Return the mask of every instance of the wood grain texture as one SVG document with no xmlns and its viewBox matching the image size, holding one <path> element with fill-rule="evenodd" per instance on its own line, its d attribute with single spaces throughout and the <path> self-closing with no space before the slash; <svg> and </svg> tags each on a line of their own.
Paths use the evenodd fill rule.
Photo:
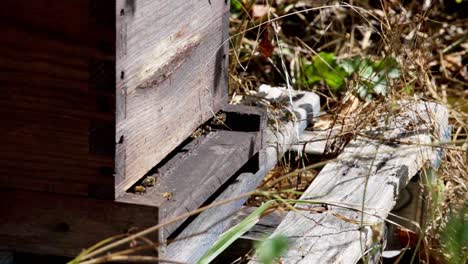
<svg viewBox="0 0 468 264">
<path fill-rule="evenodd" d="M 126 193 L 118 198 L 121 202 L 141 204 L 155 206 L 160 209 L 160 223 L 198 208 L 213 194 L 251 158 L 259 151 L 256 141 L 258 132 L 241 132 L 220 130 L 212 132 L 206 136 L 193 141 L 182 149 L 178 153 L 159 169 L 155 175 L 157 182 L 156 186 L 148 188 L 145 194 Z M 164 226 L 160 233 L 160 238 L 163 242 L 182 222 Z M 170 192 L 172 197 L 168 198 L 164 197 L 165 192 Z"/>
<path fill-rule="evenodd" d="M 7 0 L 2 2 L 0 13 L 0 28 L 2 35 L 0 42 L 0 80 L 2 84 L 2 96 L 0 96 L 0 116 L 2 120 L 0 135 L 3 141 L 0 151 L 0 186 L 14 188 L 83 195 L 105 198 L 114 197 L 113 184 L 113 141 L 114 133 L 113 129 L 101 142 L 106 146 L 98 144 L 90 144 L 91 135 L 97 136 L 103 134 L 101 128 L 114 126 L 115 97 L 114 93 L 115 79 L 115 52 L 114 45 L 115 39 L 114 4 L 111 0 L 93 1 L 73 0 L 69 1 L 25 0 Z"/>
<path fill-rule="evenodd" d="M 227 66 L 228 42 L 224 43 L 228 36 L 229 6 L 227 1 L 186 1 L 118 0 L 116 8 L 117 26 L 117 68 L 116 75 L 117 117 L 116 138 L 118 142 L 116 157 L 116 196 L 121 195 L 137 180 L 157 164 L 197 128 L 211 117 L 227 103 Z"/>
<path fill-rule="evenodd" d="M 168 245 L 162 254 L 168 259 L 186 263 L 196 263 L 203 255 L 214 243 L 223 232 L 230 227 L 230 221 L 235 215 L 246 201 L 247 197 L 224 205 L 204 211 L 176 238 L 176 241 Z M 250 173 L 243 173 L 237 178 L 236 182 L 230 185 L 214 202 L 221 201 L 235 197 L 252 190 L 259 184 L 262 178 Z"/>
<path fill-rule="evenodd" d="M 157 224 L 158 218 L 158 209 L 152 207 L 137 205 L 131 205 L 102 200 L 91 199 L 78 196 L 52 194 L 41 192 L 33 192 L 1 189 L 0 194 L 0 211 L 3 212 L 0 221 L 0 248 L 47 255 L 74 256 L 97 242 L 114 235 L 123 234 L 132 229 L 142 229 Z M 157 233 L 147 237 L 156 242 Z"/>
<path fill-rule="evenodd" d="M 302 134 L 299 142 L 298 143 L 299 147 L 306 153 L 316 155 L 322 155 L 326 148 L 328 141 L 333 139 L 337 135 L 340 133 L 339 129 L 332 128 L 334 129 L 318 130 L 313 130 L 311 131 L 307 130 Z"/>
<path fill-rule="evenodd" d="M 312 116 L 316 116 L 320 108 L 319 97 L 312 93 L 308 93 L 304 97 L 312 99 L 306 102 L 311 104 L 311 108 L 303 109 L 299 106 L 305 102 L 299 101 L 295 101 L 293 106 L 297 111 L 297 115 L 300 122 L 294 122 L 290 121 L 280 126 L 274 126 L 263 129 L 262 142 L 265 142 L 260 153 L 260 166 L 258 171 L 252 176 L 243 175 L 245 182 L 241 181 L 242 185 L 237 184 L 228 188 L 216 201 L 232 197 L 240 193 L 250 191 L 256 188 L 269 170 L 274 167 L 278 160 L 288 148 L 294 148 L 299 139 L 298 137 L 304 129 Z M 230 219 L 240 206 L 233 204 L 205 211 L 193 221 L 176 239 L 183 239 L 169 245 L 165 253 L 169 259 L 173 258 L 183 262 L 195 263 L 226 229 L 231 226 Z M 274 228 L 261 231 L 262 227 L 258 227 L 253 229 L 252 233 L 246 234 L 245 240 L 252 239 L 257 235 L 257 238 L 269 231 L 273 231 Z M 235 108 L 239 112 L 248 112 L 247 107 L 244 106 L 227 106 L 224 111 L 232 111 L 231 107 Z M 279 90 L 277 97 L 288 93 L 283 90 Z M 301 92 L 293 91 L 294 95 Z M 246 108 L 246 111 L 242 111 L 241 108 Z"/>
<path fill-rule="evenodd" d="M 228 5 L 222 1 L 214 2 L 129 0 L 91 0 L 49 1 L 5 0 L 0 11 L 0 25 L 2 36 L 0 43 L 0 80 L 3 84 L 3 95 L 0 99 L 0 113 L 3 123 L 0 133 L 5 142 L 0 152 L 0 186 L 14 188 L 73 194 L 103 198 L 115 198 L 115 186 L 122 193 L 160 161 L 202 123 L 215 113 L 226 103 L 227 83 L 227 43 L 223 44 L 228 34 Z"/>
<path fill-rule="evenodd" d="M 287 214 L 286 211 L 275 210 L 266 215 L 262 216 L 260 219 L 248 232 L 241 236 L 242 239 L 249 240 L 260 241 L 271 235 L 282 221 Z M 250 214 L 258 208 L 256 207 L 244 206 L 231 218 L 229 224 L 226 229 L 228 229 L 236 225 L 246 218 Z"/>
<path fill-rule="evenodd" d="M 267 215 L 263 216 L 259 220 L 250 230 L 239 238 L 215 259 L 214 263 L 233 263 L 241 257 L 246 257 L 252 253 L 251 250 L 259 242 L 271 235 L 286 215 L 288 212 L 276 210 Z M 233 216 L 230 223 L 227 228 L 230 228 L 245 218 L 245 217 L 256 209 L 256 207 L 252 207 L 244 206 Z"/>
<path fill-rule="evenodd" d="M 351 142 L 338 157 L 337 161 L 328 163 L 301 197 L 302 200 L 323 201 L 352 204 L 359 209 L 362 202 L 365 182 L 368 178 L 365 202 L 365 209 L 385 219 L 394 205 L 399 192 L 407 183 L 409 179 L 419 171 L 424 164 L 429 163 L 437 156 L 437 148 L 422 144 L 436 143 L 445 133 L 448 121 L 446 107 L 433 103 L 422 103 L 400 102 L 400 112 L 385 114 L 383 118 L 389 117 L 387 121 L 382 120 L 380 128 L 371 129 Z M 362 215 L 358 212 L 334 206 L 329 206 L 328 212 L 320 214 L 309 213 L 303 210 L 301 214 L 294 212 L 289 212 L 272 236 L 283 235 L 290 239 L 290 249 L 281 259 L 282 263 L 356 263 L 372 242 L 372 229 L 369 224 L 381 223 L 382 219 L 367 215 L 363 218 L 367 225 L 362 229 L 354 221 L 360 221 Z M 335 217 L 336 212 L 350 220 L 345 221 Z M 412 144 L 397 144 L 398 139 Z M 365 248 L 361 248 L 360 237 L 362 237 Z M 306 209 L 312 206 L 299 206 Z M 254 260 L 250 263 L 258 263 Z"/>
</svg>

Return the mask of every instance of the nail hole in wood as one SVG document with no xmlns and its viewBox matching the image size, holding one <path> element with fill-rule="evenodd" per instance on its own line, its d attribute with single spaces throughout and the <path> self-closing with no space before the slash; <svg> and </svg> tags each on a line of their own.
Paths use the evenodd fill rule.
<svg viewBox="0 0 468 264">
<path fill-rule="evenodd" d="M 122 135 L 119 139 L 118 144 L 122 144 L 124 141 L 124 136 Z"/>
<path fill-rule="evenodd" d="M 126 10 L 122 9 L 120 11 L 120 16 L 124 16 L 125 15 L 125 11 Z"/>
<path fill-rule="evenodd" d="M 125 76 L 125 72 L 123 71 L 121 71 L 120 78 L 121 79 L 123 80 Z"/>
</svg>

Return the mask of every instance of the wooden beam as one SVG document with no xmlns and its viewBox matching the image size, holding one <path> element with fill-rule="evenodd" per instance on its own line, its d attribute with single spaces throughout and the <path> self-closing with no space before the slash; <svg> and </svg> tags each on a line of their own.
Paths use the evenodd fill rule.
<svg viewBox="0 0 468 264">
<path fill-rule="evenodd" d="M 329 206 L 327 212 L 317 214 L 307 211 L 314 205 L 296 205 L 306 211 L 289 212 L 272 236 L 282 235 L 289 238 L 290 243 L 288 252 L 281 258 L 281 263 L 356 263 L 367 249 L 372 245 L 376 227 L 384 220 L 394 205 L 399 192 L 407 183 L 427 162 L 436 158 L 438 149 L 427 144 L 437 143 L 446 131 L 448 120 L 447 108 L 434 103 L 415 103 L 404 101 L 399 104 L 399 112 L 383 114 L 380 127 L 370 129 L 349 143 L 335 161 L 326 165 L 300 199 L 305 200 L 348 204 L 360 210 L 365 190 L 365 211 L 369 211 L 380 217 L 364 215 L 364 228 L 360 227 L 361 214 L 357 211 L 345 209 L 335 206 Z M 398 144 L 399 140 L 408 144 Z M 250 263 L 258 263 L 255 259 Z"/>
<path fill-rule="evenodd" d="M 196 263 L 200 258 L 212 245 L 223 232 L 236 225 L 256 209 L 256 207 L 242 206 L 246 199 L 244 198 L 231 203 L 215 208 L 206 211 L 201 214 L 177 237 L 175 241 L 169 244 L 162 252 L 166 259 L 174 260 L 185 263 Z M 260 219 L 258 223 L 223 253 L 222 259 L 227 258 L 236 258 L 240 257 L 239 251 L 246 248 L 250 247 L 254 241 L 259 241 L 271 235 L 286 215 L 285 211 L 274 211 Z M 231 198 L 246 192 L 250 191 L 251 187 L 258 184 L 262 178 L 249 173 L 244 173 L 239 176 L 235 183 L 228 187 L 216 200 L 216 202 Z"/>
<path fill-rule="evenodd" d="M 215 263 L 232 263 L 242 257 L 246 259 L 248 255 L 257 242 L 261 241 L 271 235 L 287 214 L 286 211 L 275 210 L 267 215 L 263 216 L 248 232 L 243 235 L 230 246 L 221 254 L 216 258 Z M 230 228 L 242 221 L 247 215 L 254 211 L 258 207 L 252 207 L 244 206 L 233 216 L 227 228 Z"/>
<path fill-rule="evenodd" d="M 245 202 L 248 197 L 245 197 L 230 203 L 214 208 L 205 211 L 198 216 L 176 239 L 176 241 L 168 245 L 162 254 L 168 259 L 186 263 L 196 263 L 226 229 L 230 228 L 232 216 L 233 218 Z M 250 191 L 257 186 L 263 178 L 262 175 L 255 175 L 251 173 L 243 173 L 214 201 L 217 202 L 236 197 L 242 194 Z"/>
<path fill-rule="evenodd" d="M 261 165 L 266 173 L 274 167 L 287 149 L 302 151 L 303 147 L 301 143 L 301 136 L 306 128 L 320 112 L 320 98 L 316 93 L 300 91 L 290 90 L 280 87 L 271 87 L 267 85 L 260 85 L 258 94 L 268 100 L 277 101 L 286 101 L 285 107 L 295 114 L 295 119 L 291 121 L 281 122 L 271 125 L 265 133 L 265 162 Z M 284 116 L 277 116 L 278 119 L 284 119 Z M 292 104 L 288 103 L 292 100 Z"/>
<path fill-rule="evenodd" d="M 324 152 L 328 141 L 334 139 L 332 138 L 339 134 L 339 129 L 332 128 L 334 129 L 329 129 L 320 131 L 314 130 L 311 131 L 307 130 L 302 134 L 300 140 L 297 144 L 299 145 L 299 149 L 309 154 L 318 155 L 322 155 Z"/>
<path fill-rule="evenodd" d="M 232 197 L 242 193 L 250 191 L 256 188 L 267 172 L 275 166 L 278 160 L 284 153 L 287 149 L 292 147 L 299 140 L 299 136 L 311 120 L 313 116 L 316 116 L 320 109 L 319 98 L 314 93 L 293 91 L 294 100 L 292 108 L 296 113 L 298 121 L 290 121 L 280 126 L 272 126 L 264 130 L 263 141 L 265 142 L 263 148 L 260 152 L 260 166 L 258 171 L 254 175 L 250 176 L 243 175 L 239 177 L 238 183 L 232 185 L 220 196 L 215 200 L 218 201 Z M 232 204 L 209 210 L 203 213 L 180 234 L 177 238 L 182 240 L 169 245 L 165 254 L 169 259 L 174 258 L 179 261 L 185 262 L 194 263 L 203 255 L 229 225 L 228 217 L 236 212 L 242 203 L 235 205 Z M 262 90 L 269 99 L 277 99 L 288 95 L 288 91 L 280 88 L 267 88 Z M 238 113 L 242 108 L 249 109 L 244 106 L 229 106 L 238 108 Z M 227 107 L 225 111 L 231 111 Z M 197 236 L 190 237 L 195 234 Z"/>
<path fill-rule="evenodd" d="M 260 241 L 271 235 L 282 221 L 287 214 L 287 212 L 285 211 L 276 210 L 264 216 L 259 220 L 255 226 L 251 228 L 248 232 L 241 236 L 241 238 L 247 240 Z M 238 224 L 243 220 L 250 214 L 258 208 L 256 207 L 244 206 L 230 219 L 230 223 L 226 229 L 228 229 Z"/>
<path fill-rule="evenodd" d="M 198 208 L 213 194 L 251 158 L 259 151 L 255 148 L 256 132 L 241 132 L 220 130 L 212 132 L 207 136 L 194 141 L 185 147 L 174 157 L 158 170 L 154 176 L 157 180 L 157 184 L 153 187 L 147 188 L 146 193 L 139 194 L 127 193 L 118 198 L 120 202 L 141 204 L 154 206 L 160 208 L 160 223 Z M 165 226 L 161 231 L 160 238 L 163 242 L 183 221 Z"/>
<path fill-rule="evenodd" d="M 204 203 L 229 179 L 263 148 L 264 133 L 266 124 L 266 113 L 264 109 L 250 106 L 227 105 L 222 109 L 225 117 L 223 122 L 208 122 L 212 130 L 207 134 L 194 139 L 186 145 L 178 148 L 160 164 L 151 170 L 157 182 L 155 186 L 147 189 L 145 193 L 125 193 L 118 198 L 120 202 L 141 204 L 155 206 L 160 208 L 160 223 L 182 214 L 196 209 Z M 164 241 L 183 221 L 181 221 L 164 227 L 160 233 L 160 241 Z M 259 160 L 263 155 L 259 153 Z"/>
</svg>

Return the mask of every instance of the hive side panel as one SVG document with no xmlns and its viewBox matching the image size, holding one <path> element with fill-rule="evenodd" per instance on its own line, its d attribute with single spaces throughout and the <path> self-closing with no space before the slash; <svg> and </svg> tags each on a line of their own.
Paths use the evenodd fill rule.
<svg viewBox="0 0 468 264">
<path fill-rule="evenodd" d="M 27 0 L 7 0 L 2 2 L 0 13 L 0 28 L 2 37 L 0 41 L 0 80 L 2 84 L 2 94 L 0 98 L 0 114 L 2 121 L 0 132 L 2 143 L 0 150 L 0 187 L 16 188 L 99 197 L 113 197 L 113 170 L 115 113 L 115 0 L 71 0 L 67 1 Z"/>
<path fill-rule="evenodd" d="M 117 141 L 116 162 L 116 195 L 122 193 L 159 162 L 194 131 L 200 125 L 206 121 L 227 102 L 227 74 L 229 5 L 228 1 L 184 1 L 118 0 L 116 9 L 117 29 L 117 70 L 116 74 L 117 84 L 117 120 L 116 137 Z"/>
<path fill-rule="evenodd" d="M 42 255 L 77 256 L 82 250 L 90 247 L 96 243 L 112 236 L 125 234 L 131 231 L 141 230 L 157 224 L 158 214 L 157 208 L 145 206 L 119 203 L 109 200 L 101 200 L 78 196 L 64 195 L 41 192 L 2 190 L 0 192 L 0 211 L 5 212 L 0 219 L 0 250 L 12 250 L 20 252 L 38 253 Z M 145 235 L 148 240 L 156 241 L 158 236 L 157 232 Z"/>
</svg>

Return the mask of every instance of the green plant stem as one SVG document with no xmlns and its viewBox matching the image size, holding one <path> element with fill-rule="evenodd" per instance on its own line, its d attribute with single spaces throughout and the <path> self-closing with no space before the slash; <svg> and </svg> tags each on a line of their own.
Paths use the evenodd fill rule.
<svg viewBox="0 0 468 264">
<path fill-rule="evenodd" d="M 259 193 L 254 191 L 253 192 L 249 192 L 232 198 L 221 201 L 205 206 L 193 211 L 181 215 L 163 223 L 158 224 L 154 226 L 141 231 L 128 237 L 114 242 L 97 249 L 83 256 L 82 256 L 80 260 L 84 260 L 89 259 L 101 253 L 103 253 L 111 249 L 124 244 L 132 241 L 139 237 L 144 236 L 148 234 L 156 231 L 162 227 L 176 222 L 184 219 L 190 216 L 195 215 L 204 211 L 208 209 L 212 208 L 232 202 L 245 197 L 248 197 L 254 194 Z M 76 263 L 72 261 L 71 263 Z"/>
<path fill-rule="evenodd" d="M 138 262 L 141 263 L 168 263 L 183 264 L 183 262 L 172 261 L 172 260 L 161 258 L 149 256 L 144 256 L 134 255 L 132 256 L 104 256 L 101 261 L 92 260 L 83 262 L 80 264 L 96 264 L 110 262 L 136 263 Z"/>
</svg>

